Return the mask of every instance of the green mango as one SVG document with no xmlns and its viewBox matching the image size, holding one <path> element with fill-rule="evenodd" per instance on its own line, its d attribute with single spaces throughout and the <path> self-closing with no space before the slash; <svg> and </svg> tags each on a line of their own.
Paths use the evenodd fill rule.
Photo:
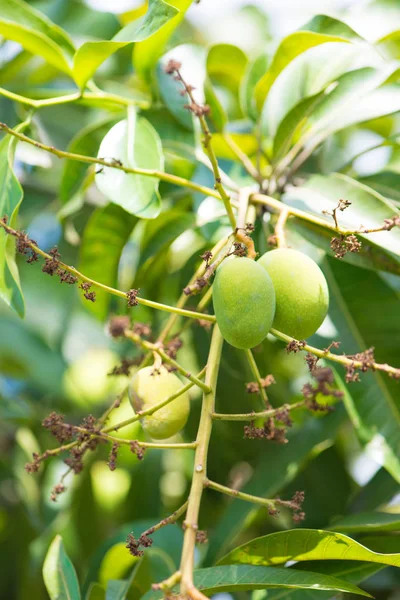
<svg viewBox="0 0 400 600">
<path fill-rule="evenodd" d="M 224 260 L 217 271 L 213 287 L 213 300 L 215 316 L 222 335 L 232 346 L 241 349 L 250 349 L 263 341 L 272 325 L 275 312 L 275 292 L 271 279 L 261 265 L 248 258 L 237 257 Z"/>
<path fill-rule="evenodd" d="M 326 317 L 329 305 L 329 294 L 327 282 L 319 266 L 308 256 L 301 252 L 292 249 L 280 248 L 265 253 L 257 262 L 265 269 L 272 279 L 276 294 L 276 309 L 273 327 L 282 332 L 299 340 L 306 339 L 316 332 Z"/>
<path fill-rule="evenodd" d="M 141 369 L 134 375 L 129 385 L 128 393 L 131 404 L 135 412 L 146 410 L 179 391 L 184 385 L 174 373 L 168 372 L 164 366 L 158 367 L 150 366 Z M 140 419 L 143 428 L 149 436 L 155 439 L 166 439 L 178 433 L 186 425 L 190 410 L 190 401 L 189 396 L 186 391 L 177 398 L 154 413 Z"/>
</svg>

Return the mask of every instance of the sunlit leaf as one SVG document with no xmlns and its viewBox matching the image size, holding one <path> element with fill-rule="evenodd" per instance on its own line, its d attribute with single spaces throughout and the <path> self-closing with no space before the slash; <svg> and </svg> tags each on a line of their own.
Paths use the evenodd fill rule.
<svg viewBox="0 0 400 600">
<path fill-rule="evenodd" d="M 400 554 L 386 554 L 376 553 L 363 546 L 351 538 L 339 533 L 319 530 L 305 529 L 285 531 L 271 534 L 255 539 L 235 549 L 218 562 L 222 564 L 242 563 L 254 565 L 276 565 L 283 564 L 289 560 L 301 561 L 318 560 L 350 560 L 371 562 L 385 565 L 400 566 Z"/>
<path fill-rule="evenodd" d="M 231 565 L 198 570 L 194 572 L 194 582 L 196 587 L 208 595 L 225 592 L 235 592 L 262 589 L 278 588 L 283 589 L 288 588 L 292 590 L 300 589 L 340 591 L 367 596 L 370 595 L 353 585 L 327 575 L 322 575 L 315 573 L 290 569 L 284 569 L 244 565 Z M 145 600 L 156 600 L 163 597 L 161 592 L 151 592 L 145 595 Z"/>
<path fill-rule="evenodd" d="M 162 26 L 157 32 L 146 39 L 135 44 L 133 55 L 133 61 L 135 69 L 142 77 L 148 79 L 151 72 L 157 61 L 163 53 L 168 42 L 171 37 L 184 18 L 186 12 L 194 0 L 169 0 L 170 5 L 179 11 Z"/>
<path fill-rule="evenodd" d="M 43 567 L 43 575 L 46 588 L 51 600 L 80 600 L 81 596 L 78 582 L 75 570 L 69 558 L 65 552 L 61 536 L 57 535 L 54 539 L 48 551 Z"/>
<path fill-rule="evenodd" d="M 263 78 L 259 81 L 255 89 L 256 107 L 260 111 L 272 85 L 279 75 L 287 65 L 299 55 L 312 47 L 329 42 L 349 42 L 343 38 L 336 36 L 303 31 L 299 31 L 289 35 L 281 42 L 267 71 Z"/>
<path fill-rule="evenodd" d="M 32 54 L 40 56 L 49 63 L 67 74 L 71 74 L 71 56 L 75 50 L 71 41 L 65 32 L 41 13 L 22 0 L 5 0 L 1 3 L 0 24 L 0 34 L 5 38 L 19 43 Z"/>
<path fill-rule="evenodd" d="M 162 171 L 164 163 L 161 142 L 157 133 L 146 119 L 133 117 L 131 121 L 124 120 L 114 125 L 101 142 L 98 154 L 100 158 L 119 160 L 123 165 L 132 168 L 142 168 Z M 160 200 L 157 194 L 159 180 L 155 177 L 131 174 L 109 167 L 105 167 L 97 172 L 96 179 L 97 186 L 108 199 L 130 213 L 142 218 L 153 218 L 160 213 Z"/>
<path fill-rule="evenodd" d="M 21 186 L 13 171 L 13 165 L 16 142 L 15 138 L 10 139 L 7 135 L 0 143 L 0 215 L 8 217 L 10 226 L 15 228 L 19 207 L 23 198 L 23 191 Z M 15 239 L 11 236 L 6 234 L 4 230 L 0 227 L 0 297 L 22 317 L 24 314 L 24 302 L 20 282 L 18 270 L 15 260 Z M 23 130 L 25 125 L 23 124 L 17 128 Z"/>
<path fill-rule="evenodd" d="M 104 61 L 115 52 L 120 49 L 131 43 L 141 41 L 151 36 L 161 28 L 164 24 L 177 15 L 177 10 L 172 6 L 163 0 L 150 0 L 148 11 L 143 17 L 128 24 L 110 41 L 106 41 L 86 42 L 78 49 L 74 57 L 74 61 L 73 72 L 76 83 L 82 88 Z"/>
</svg>

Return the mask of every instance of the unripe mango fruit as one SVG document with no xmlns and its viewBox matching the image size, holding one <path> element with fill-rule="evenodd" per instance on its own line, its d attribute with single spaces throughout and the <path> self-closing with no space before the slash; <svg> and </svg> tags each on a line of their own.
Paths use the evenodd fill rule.
<svg viewBox="0 0 400 600">
<path fill-rule="evenodd" d="M 216 319 L 222 335 L 232 346 L 241 349 L 249 349 L 259 344 L 266 336 L 273 323 L 275 311 L 275 292 L 271 279 L 262 266 L 250 259 L 242 257 L 237 257 L 230 259 L 225 259 L 217 271 L 213 286 L 213 302 Z"/>
<path fill-rule="evenodd" d="M 151 366 L 140 369 L 133 377 L 128 388 L 129 398 L 132 406 L 136 412 L 148 409 L 174 394 L 182 388 L 183 384 L 175 374 L 169 372 L 162 366 L 157 368 Z M 186 424 L 190 410 L 190 403 L 189 396 L 186 391 L 177 398 L 154 413 L 140 419 L 143 428 L 153 439 L 166 439 L 178 433 Z"/>
<path fill-rule="evenodd" d="M 321 270 L 313 260 L 302 252 L 285 248 L 279 248 L 266 253 L 257 261 L 259 265 L 265 268 L 272 280 L 276 294 L 276 309 L 273 327 L 282 332 L 299 340 L 306 339 L 316 332 L 326 317 L 329 305 L 329 293 L 326 280 Z"/>
</svg>

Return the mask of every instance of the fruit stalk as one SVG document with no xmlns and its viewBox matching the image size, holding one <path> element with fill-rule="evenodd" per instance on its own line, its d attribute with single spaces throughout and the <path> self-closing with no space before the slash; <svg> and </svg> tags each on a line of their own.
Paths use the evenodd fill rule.
<svg viewBox="0 0 400 600">
<path fill-rule="evenodd" d="M 201 499 L 206 479 L 207 458 L 210 438 L 212 429 L 212 415 L 214 410 L 216 390 L 223 340 L 217 324 L 215 325 L 213 331 L 206 371 L 205 382 L 211 388 L 210 392 L 203 394 L 202 408 L 197 437 L 197 443 L 191 489 L 189 494 L 188 507 L 184 524 L 185 530 L 181 562 L 181 595 L 185 597 L 198 598 L 203 596 L 195 587 L 193 581 L 194 553 L 198 523 L 198 519 Z"/>
</svg>

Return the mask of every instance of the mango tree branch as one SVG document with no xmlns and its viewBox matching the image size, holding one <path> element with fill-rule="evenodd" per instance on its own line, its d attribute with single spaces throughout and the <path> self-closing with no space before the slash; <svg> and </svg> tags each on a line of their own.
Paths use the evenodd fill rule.
<svg viewBox="0 0 400 600">
<path fill-rule="evenodd" d="M 185 531 L 180 570 L 181 574 L 181 596 L 197 599 L 205 597 L 195 588 L 193 580 L 194 553 L 200 506 L 204 485 L 206 479 L 208 450 L 212 427 L 212 414 L 214 410 L 216 390 L 223 340 L 217 324 L 215 325 L 213 332 L 207 364 L 205 383 L 212 390 L 208 393 L 204 393 L 203 397 L 201 414 L 197 437 L 197 447 L 195 455 L 193 474 L 188 507 L 185 520 Z"/>
<path fill-rule="evenodd" d="M 358 359 L 355 357 L 344 355 L 338 355 L 334 354 L 327 349 L 326 350 L 322 350 L 309 345 L 304 341 L 299 341 L 277 330 L 272 328 L 270 333 L 283 341 L 297 345 L 298 349 L 306 351 L 320 358 L 335 362 L 344 366 L 347 368 L 354 369 L 378 371 L 384 372 L 395 379 L 400 379 L 400 368 L 395 368 L 387 364 L 382 364 L 371 360 L 369 364 L 365 363 L 362 358 Z"/>
<path fill-rule="evenodd" d="M 180 71 L 181 63 L 171 59 L 165 68 L 166 74 L 174 75 L 175 79 L 181 83 L 188 97 L 190 102 L 186 107 L 198 118 L 203 134 L 203 142 L 204 150 L 210 160 L 215 180 L 215 188 L 223 202 L 233 230 L 236 230 L 236 220 L 232 209 L 231 200 L 222 183 L 222 179 L 217 159 L 212 144 L 212 136 L 205 116 L 209 111 L 209 107 L 201 105 L 195 99 L 193 93 L 193 86 L 189 85 L 183 78 Z"/>
<path fill-rule="evenodd" d="M 175 185 L 188 188 L 204 194 L 210 196 L 220 199 L 220 195 L 214 190 L 191 181 L 159 170 L 127 167 L 114 158 L 98 158 L 64 151 L 35 140 L 11 128 L 4 123 L 0 123 L 0 129 L 24 142 L 41 149 L 58 157 L 85 163 L 90 164 L 97 164 L 122 171 L 129 174 L 134 174 L 156 178 Z"/>
<path fill-rule="evenodd" d="M 223 413 L 213 413 L 212 418 L 215 420 L 238 421 L 250 422 L 260 418 L 260 419 L 275 418 L 279 419 L 279 415 L 282 414 L 282 411 L 291 411 L 300 408 L 305 408 L 307 403 L 303 400 L 296 403 L 290 404 L 285 404 L 277 408 L 264 410 L 264 411 L 257 412 L 253 411 L 249 413 L 235 413 L 231 414 Z"/>
<path fill-rule="evenodd" d="M 207 488 L 213 489 L 219 492 L 232 497 L 241 499 L 251 503 L 257 504 L 269 508 L 274 507 L 277 501 L 273 499 L 268 499 L 255 496 L 239 491 L 217 483 L 206 478 L 204 484 Z"/>
<path fill-rule="evenodd" d="M 145 109 L 149 107 L 149 102 L 133 100 L 119 95 L 97 90 L 94 92 L 74 92 L 53 97 L 41 99 L 34 99 L 26 97 L 3 88 L 0 88 L 0 95 L 19 103 L 37 109 L 75 102 L 98 100 L 112 103 L 118 106 L 125 107 L 132 105 Z"/>
<path fill-rule="evenodd" d="M 360 226 L 360 229 L 346 229 L 317 216 L 286 204 L 268 195 L 257 193 L 251 195 L 250 201 L 255 204 L 259 204 L 264 205 L 279 213 L 286 212 L 286 218 L 292 216 L 301 219 L 322 227 L 331 231 L 345 236 L 357 234 L 365 234 L 391 230 L 389 229 L 398 224 L 395 217 L 392 219 L 387 219 L 382 226 L 368 229 Z"/>
<path fill-rule="evenodd" d="M 139 304 L 163 311 L 194 319 L 203 319 L 211 322 L 215 322 L 215 316 L 170 306 L 143 298 L 135 295 L 135 301 Z M 81 281 L 89 284 L 128 301 L 129 292 L 124 292 L 101 283 L 86 276 L 74 267 L 66 264 L 59 260 L 56 261 L 59 268 L 69 273 Z M 38 246 L 23 233 L 8 226 L 4 219 L 0 219 L 0 226 L 9 234 L 23 241 L 26 247 L 29 247 L 33 252 L 49 261 L 53 261 L 54 257 L 40 249 Z"/>
</svg>

